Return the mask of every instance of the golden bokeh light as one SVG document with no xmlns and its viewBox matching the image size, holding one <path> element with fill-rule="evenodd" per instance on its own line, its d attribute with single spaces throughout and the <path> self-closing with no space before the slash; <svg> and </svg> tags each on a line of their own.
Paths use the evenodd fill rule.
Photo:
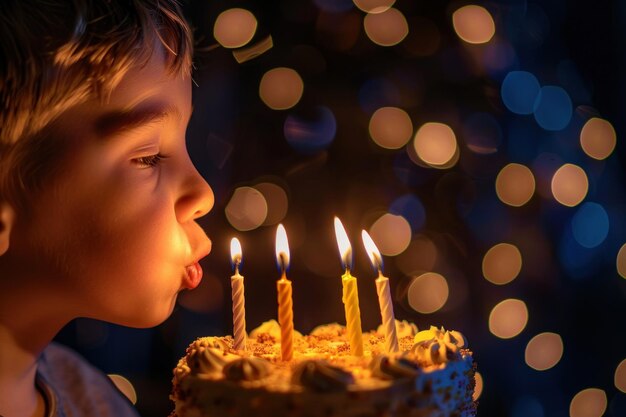
<svg viewBox="0 0 626 417">
<path fill-rule="evenodd" d="M 254 15 L 249 10 L 238 8 L 233 8 L 224 11 L 218 15 L 214 25 L 214 36 L 218 43 L 226 48 L 238 48 L 244 46 L 253 38 L 257 28 L 257 21 Z"/>
<path fill-rule="evenodd" d="M 618 273 L 621 277 L 626 279 L 626 242 L 620 249 L 617 256 L 616 263 L 617 271 Z"/>
<path fill-rule="evenodd" d="M 626 394 L 626 358 L 620 362 L 615 371 L 614 378 L 614 383 L 616 388 L 622 392 Z"/>
<path fill-rule="evenodd" d="M 425 271 L 432 270 L 436 263 L 438 255 L 438 251 L 436 246 L 431 239 L 423 235 L 415 237 L 404 252 L 397 256 L 396 261 L 396 265 L 405 275 L 412 275 L 419 271 Z"/>
<path fill-rule="evenodd" d="M 516 246 L 508 243 L 499 243 L 488 250 L 483 259 L 482 266 L 483 276 L 489 281 L 498 285 L 503 285 L 510 282 L 516 278 L 521 270 L 522 264 L 522 257 L 520 252 Z"/>
<path fill-rule="evenodd" d="M 262 225 L 267 217 L 268 209 L 267 203 L 262 193 L 256 189 L 251 187 L 239 187 L 234 192 L 225 209 L 225 215 L 230 224 L 236 229 L 242 231 L 246 231 L 255 229 Z"/>
<path fill-rule="evenodd" d="M 394 256 L 403 252 L 410 245 L 412 234 L 410 225 L 404 217 L 387 213 L 377 219 L 368 231 L 373 240 L 375 241 L 378 248 L 383 255 Z"/>
<path fill-rule="evenodd" d="M 581 391 L 574 396 L 570 404 L 569 412 L 571 417 L 601 417 L 607 409 L 607 399 L 606 394 L 603 390 L 596 388 L 589 388 Z"/>
<path fill-rule="evenodd" d="M 484 385 L 483 377 L 482 376 L 479 372 L 475 372 L 475 387 L 474 391 L 472 395 L 473 400 L 476 401 L 479 399 L 482 393 Z"/>
<path fill-rule="evenodd" d="M 537 335 L 530 340 L 527 345 L 525 351 L 525 360 L 528 366 L 539 371 L 543 371 L 554 367 L 560 360 L 563 354 L 563 343 L 561 338 L 557 333 L 546 332 Z"/>
<path fill-rule="evenodd" d="M 508 339 L 516 336 L 520 334 L 526 326 L 528 319 L 528 311 L 526 305 L 522 300 L 516 299 L 506 299 L 497 304 L 492 310 L 489 317 L 489 330 L 496 336 L 503 339 Z"/>
<path fill-rule="evenodd" d="M 260 97 L 265 104 L 272 109 L 277 110 L 281 110 L 288 109 L 296 105 L 302 97 L 304 86 L 303 81 L 298 73 L 294 69 L 283 67 L 279 67 L 268 71 L 262 77 L 259 88 L 259 93 Z"/>
<path fill-rule="evenodd" d="M 369 127 L 370 135 L 374 142 L 380 146 L 387 149 L 398 149 L 404 146 L 411 138 L 413 131 L 413 126 L 410 117 L 404 110 L 394 107 L 382 107 L 375 111 L 370 120 Z"/>
<path fill-rule="evenodd" d="M 583 201 L 588 191 L 588 179 L 583 169 L 576 165 L 570 164 L 563 164 L 554 174 L 552 178 L 551 185 L 552 194 L 557 201 L 565 206 L 574 207 Z"/>
<path fill-rule="evenodd" d="M 447 281 L 442 275 L 432 272 L 427 272 L 413 279 L 408 289 L 408 302 L 411 308 L 420 313 L 427 314 L 436 312 L 444 306 L 449 296 L 449 289 Z"/>
<path fill-rule="evenodd" d="M 287 213 L 288 209 L 288 199 L 286 191 L 278 185 L 270 182 L 265 182 L 254 185 L 256 186 L 253 187 L 262 193 L 266 201 L 268 209 L 266 218 L 262 225 L 273 225 L 278 223 L 283 220 Z"/>
<path fill-rule="evenodd" d="M 604 119 L 593 117 L 586 122 L 581 131 L 580 138 L 581 147 L 587 155 L 595 159 L 602 160 L 608 157 L 613 151 L 616 145 L 616 133 L 611 123 Z"/>
<path fill-rule="evenodd" d="M 515 207 L 519 207 L 527 203 L 531 198 L 535 191 L 535 179 L 530 169 L 523 165 L 515 163 L 510 163 L 503 168 L 498 174 L 496 180 L 496 192 L 500 200 L 504 203 Z"/>
<path fill-rule="evenodd" d="M 361 10 L 367 13 L 375 14 L 384 12 L 388 10 L 395 2 L 395 0 L 353 0 L 353 3 Z"/>
<path fill-rule="evenodd" d="M 136 404 L 137 400 L 137 395 L 133 385 L 128 379 L 120 375 L 116 374 L 108 374 L 108 376 L 116 387 L 118 388 L 118 390 L 124 394 L 132 404 Z"/>
<path fill-rule="evenodd" d="M 492 16 L 485 8 L 475 5 L 467 5 L 456 10 L 452 16 L 453 26 L 459 38 L 470 44 L 480 44 L 489 42 L 495 34 L 495 24 Z"/>
<path fill-rule="evenodd" d="M 367 35 L 371 41 L 380 46 L 390 46 L 397 45 L 407 36 L 409 29 L 407 21 L 404 15 L 398 10 L 394 8 L 389 8 L 383 12 L 374 14 L 367 14 L 364 18 L 364 28 Z"/>
<path fill-rule="evenodd" d="M 429 122 L 421 126 L 416 133 L 413 144 L 414 149 L 417 155 L 421 160 L 430 165 L 435 167 L 446 166 L 454 158 L 457 153 L 457 142 L 456 137 L 452 129 L 446 124 L 434 122 Z"/>
</svg>

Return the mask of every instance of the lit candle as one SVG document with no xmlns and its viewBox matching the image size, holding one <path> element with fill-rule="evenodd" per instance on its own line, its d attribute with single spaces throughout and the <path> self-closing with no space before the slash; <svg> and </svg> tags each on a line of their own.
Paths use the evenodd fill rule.
<svg viewBox="0 0 626 417">
<path fill-rule="evenodd" d="M 232 299 L 233 325 L 234 344 L 232 348 L 239 350 L 246 350 L 246 332 L 245 309 L 244 284 L 244 277 L 239 274 L 239 267 L 242 261 L 242 252 L 240 243 L 236 237 L 231 240 L 231 257 L 235 272 L 231 277 Z"/>
<path fill-rule="evenodd" d="M 356 278 L 350 274 L 350 269 L 352 265 L 352 249 L 346 232 L 339 219 L 335 217 L 334 222 L 335 232 L 342 261 L 345 272 L 342 278 L 343 296 L 342 300 L 344 304 L 345 311 L 347 332 L 350 344 L 351 354 L 355 356 L 363 356 L 363 346 L 361 324 L 357 284 Z"/>
<path fill-rule="evenodd" d="M 385 348 L 388 353 L 399 352 L 399 347 L 396 331 L 395 320 L 391 295 L 390 290 L 389 279 L 383 275 L 382 271 L 383 265 L 382 258 L 378 249 L 369 234 L 364 230 L 362 230 L 362 239 L 367 252 L 370 258 L 371 263 L 378 272 L 378 277 L 376 280 L 376 285 L 383 326 L 385 337 Z"/>
<path fill-rule="evenodd" d="M 281 330 L 281 351 L 283 361 L 288 361 L 292 359 L 293 353 L 293 335 L 294 329 L 293 322 L 292 283 L 286 278 L 286 271 L 289 265 L 289 250 L 286 232 L 282 224 L 278 225 L 276 237 L 276 256 L 281 274 L 281 278 L 277 281 L 278 299 L 278 319 Z"/>
</svg>

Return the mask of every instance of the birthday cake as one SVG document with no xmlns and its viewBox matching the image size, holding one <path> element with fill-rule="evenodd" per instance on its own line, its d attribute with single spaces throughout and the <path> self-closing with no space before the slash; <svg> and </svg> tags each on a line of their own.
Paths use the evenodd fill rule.
<svg viewBox="0 0 626 417">
<path fill-rule="evenodd" d="M 471 351 L 467 349 L 465 338 L 458 332 L 435 327 L 419 332 L 414 324 L 396 321 L 399 350 L 393 353 L 386 352 L 382 328 L 363 334 L 364 356 L 351 355 L 345 327 L 338 324 L 329 324 L 317 327 L 308 336 L 295 332 L 293 342 L 293 358 L 289 361 L 281 360 L 280 327 L 274 320 L 265 323 L 250 333 L 245 350 L 234 350 L 232 337 L 201 337 L 190 345 L 174 370 L 172 398 L 176 406 L 170 417 L 248 417 L 255 416 L 326 417 L 336 416 L 347 417 L 467 417 L 476 415 L 476 404 L 473 399 L 475 367 Z"/>
</svg>

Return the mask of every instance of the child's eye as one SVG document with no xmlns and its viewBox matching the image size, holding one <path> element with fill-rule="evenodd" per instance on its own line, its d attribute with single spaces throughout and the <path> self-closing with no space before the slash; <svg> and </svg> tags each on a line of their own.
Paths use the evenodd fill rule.
<svg viewBox="0 0 626 417">
<path fill-rule="evenodd" d="M 134 159 L 133 158 L 133 162 L 142 167 L 144 167 L 148 168 L 157 166 L 162 159 L 164 159 L 164 156 L 160 154 L 153 154 L 155 155 L 151 155 Z"/>
</svg>

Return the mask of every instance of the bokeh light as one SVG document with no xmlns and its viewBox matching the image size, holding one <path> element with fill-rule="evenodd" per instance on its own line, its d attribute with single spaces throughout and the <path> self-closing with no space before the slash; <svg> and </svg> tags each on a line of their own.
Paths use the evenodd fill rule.
<svg viewBox="0 0 626 417">
<path fill-rule="evenodd" d="M 390 8 L 395 2 L 395 0 L 353 0 L 354 4 L 361 10 L 367 13 L 375 14 L 384 12 Z"/>
<path fill-rule="evenodd" d="M 437 247 L 431 239 L 424 235 L 417 235 L 404 252 L 397 256 L 396 261 L 397 267 L 406 275 L 413 275 L 419 271 L 428 271 L 433 269 L 436 264 L 438 253 Z"/>
<path fill-rule="evenodd" d="M 410 117 L 404 110 L 394 107 L 384 107 L 377 110 L 370 119 L 369 128 L 370 135 L 374 142 L 380 146 L 387 149 L 398 149 L 404 146 L 411 139 L 413 132 L 413 126 Z"/>
<path fill-rule="evenodd" d="M 225 215 L 230 224 L 236 229 L 242 231 L 246 231 L 255 229 L 262 225 L 267 216 L 268 209 L 266 200 L 261 192 L 251 187 L 244 186 L 236 189 L 225 208 Z"/>
<path fill-rule="evenodd" d="M 418 157 L 426 163 L 434 167 L 443 166 L 453 159 L 457 150 L 457 144 L 456 137 L 452 129 L 446 124 L 434 122 L 429 122 L 421 126 L 416 133 L 413 144 L 414 149 Z"/>
<path fill-rule="evenodd" d="M 620 362 L 615 371 L 614 378 L 614 383 L 616 388 L 622 392 L 626 394 L 626 358 Z"/>
<path fill-rule="evenodd" d="M 284 134 L 287 141 L 294 149 L 302 153 L 308 154 L 317 152 L 327 148 L 331 144 L 335 137 L 337 126 L 336 120 L 334 114 L 328 107 L 323 106 L 319 106 L 304 112 L 291 114 L 286 118 L 284 125 Z"/>
<path fill-rule="evenodd" d="M 492 310 L 489 316 L 489 329 L 491 333 L 500 338 L 505 339 L 513 338 L 521 333 L 524 329 L 528 321 L 528 311 L 526 305 L 522 300 L 516 299 L 506 299 L 497 304 Z"/>
<path fill-rule="evenodd" d="M 383 255 L 392 256 L 400 254 L 407 248 L 410 243 L 412 234 L 410 224 L 404 217 L 387 213 L 378 218 L 373 224 L 368 231 L 380 251 Z"/>
<path fill-rule="evenodd" d="M 424 206 L 417 196 L 413 194 L 405 194 L 395 199 L 389 206 L 389 212 L 394 215 L 402 216 L 410 225 L 413 232 L 418 231 L 424 226 L 426 219 L 426 214 Z"/>
<path fill-rule="evenodd" d="M 586 248 L 592 248 L 601 244 L 607 237 L 609 230 L 609 218 L 604 208 L 599 204 L 591 202 L 586 202 L 579 207 L 572 219 L 572 232 L 575 239 L 580 245 Z"/>
<path fill-rule="evenodd" d="M 488 250 L 483 259 L 482 266 L 483 276 L 489 281 L 495 284 L 500 285 L 507 284 L 517 277 L 521 270 L 522 264 L 522 257 L 520 252 L 515 245 L 508 243 L 499 243 Z"/>
<path fill-rule="evenodd" d="M 302 79 L 296 71 L 290 68 L 280 67 L 267 71 L 262 77 L 259 88 L 259 94 L 264 103 L 273 110 L 282 110 L 290 108 L 296 105 L 302 97 L 304 86 Z"/>
<path fill-rule="evenodd" d="M 544 417 L 545 415 L 544 408 L 537 398 L 533 396 L 524 395 L 516 400 L 513 405 L 511 411 L 511 417 Z"/>
<path fill-rule="evenodd" d="M 264 226 L 277 224 L 283 220 L 287 213 L 288 209 L 288 199 L 286 191 L 279 185 L 269 182 L 263 182 L 256 185 L 253 187 L 262 193 L 266 201 L 268 209 L 266 218 L 263 224 Z"/>
<path fill-rule="evenodd" d="M 453 26 L 459 38 L 470 44 L 480 44 L 489 42 L 495 33 L 495 23 L 490 13 L 483 7 L 475 5 L 468 5 L 460 8 L 455 11 L 452 16 Z"/>
<path fill-rule="evenodd" d="M 380 46 L 392 46 L 398 44 L 407 36 L 409 29 L 405 16 L 398 9 L 390 8 L 383 12 L 374 14 L 367 14 L 364 18 L 364 28 L 367 35 L 371 41 Z"/>
<path fill-rule="evenodd" d="M 558 131 L 564 129 L 570 122 L 573 112 L 571 99 L 567 93 L 563 88 L 556 86 L 543 86 L 539 92 L 534 107 L 534 117 L 538 124 L 543 128 L 550 131 Z"/>
<path fill-rule="evenodd" d="M 214 37 L 224 48 L 238 48 L 244 46 L 253 38 L 257 28 L 257 21 L 255 17 L 250 11 L 239 8 L 234 8 L 226 10 L 219 14 L 214 25 Z"/>
<path fill-rule="evenodd" d="M 570 414 L 570 417 L 601 417 L 607 409 L 607 399 L 606 394 L 603 390 L 596 388 L 589 388 L 581 391 L 576 394 L 571 401 L 569 410 Z"/>
<path fill-rule="evenodd" d="M 479 372 L 475 372 L 475 387 L 474 391 L 472 395 L 473 400 L 476 401 L 479 399 L 483 391 L 484 383 L 484 381 L 481 373 Z"/>
<path fill-rule="evenodd" d="M 548 332 L 535 335 L 528 343 L 525 350 L 525 360 L 528 366 L 539 371 L 543 371 L 554 367 L 560 360 L 563 354 L 563 342 L 559 334 Z"/>
<path fill-rule="evenodd" d="M 130 381 L 126 378 L 120 375 L 116 374 L 108 374 L 108 376 L 120 392 L 124 394 L 132 404 L 137 404 L 137 395 L 134 387 Z"/>
<path fill-rule="evenodd" d="M 449 291 L 448 284 L 445 278 L 440 274 L 432 272 L 427 272 L 413 279 L 408 288 L 408 302 L 411 308 L 420 313 L 426 314 L 433 313 L 442 308 L 448 299 Z"/>
<path fill-rule="evenodd" d="M 524 71 L 512 71 L 507 74 L 502 83 L 501 90 L 501 97 L 504 104 L 511 112 L 522 115 L 532 114 L 535 109 L 535 104 L 541 89 L 540 85 L 536 77 L 531 73 Z"/>
<path fill-rule="evenodd" d="M 611 123 L 601 118 L 593 117 L 588 120 L 583 127 L 580 134 L 580 143 L 582 148 L 587 155 L 598 160 L 602 160 L 608 157 L 613 151 L 616 145 L 616 133 Z"/>
<path fill-rule="evenodd" d="M 623 244 L 618 252 L 616 259 L 616 268 L 618 273 L 621 277 L 626 279 L 626 243 L 624 244 Z"/>
<path fill-rule="evenodd" d="M 527 167 L 523 165 L 515 163 L 510 163 L 503 168 L 498 174 L 496 178 L 496 192 L 500 200 L 504 203 L 515 207 L 519 207 L 527 203 L 532 197 L 535 191 L 535 180 L 531 170 Z"/>
<path fill-rule="evenodd" d="M 558 202 L 566 206 L 573 207 L 579 204 L 585 197 L 588 191 L 588 183 L 587 176 L 582 168 L 576 165 L 567 163 L 561 166 L 554 174 L 552 178 L 551 185 L 552 194 Z"/>
</svg>

